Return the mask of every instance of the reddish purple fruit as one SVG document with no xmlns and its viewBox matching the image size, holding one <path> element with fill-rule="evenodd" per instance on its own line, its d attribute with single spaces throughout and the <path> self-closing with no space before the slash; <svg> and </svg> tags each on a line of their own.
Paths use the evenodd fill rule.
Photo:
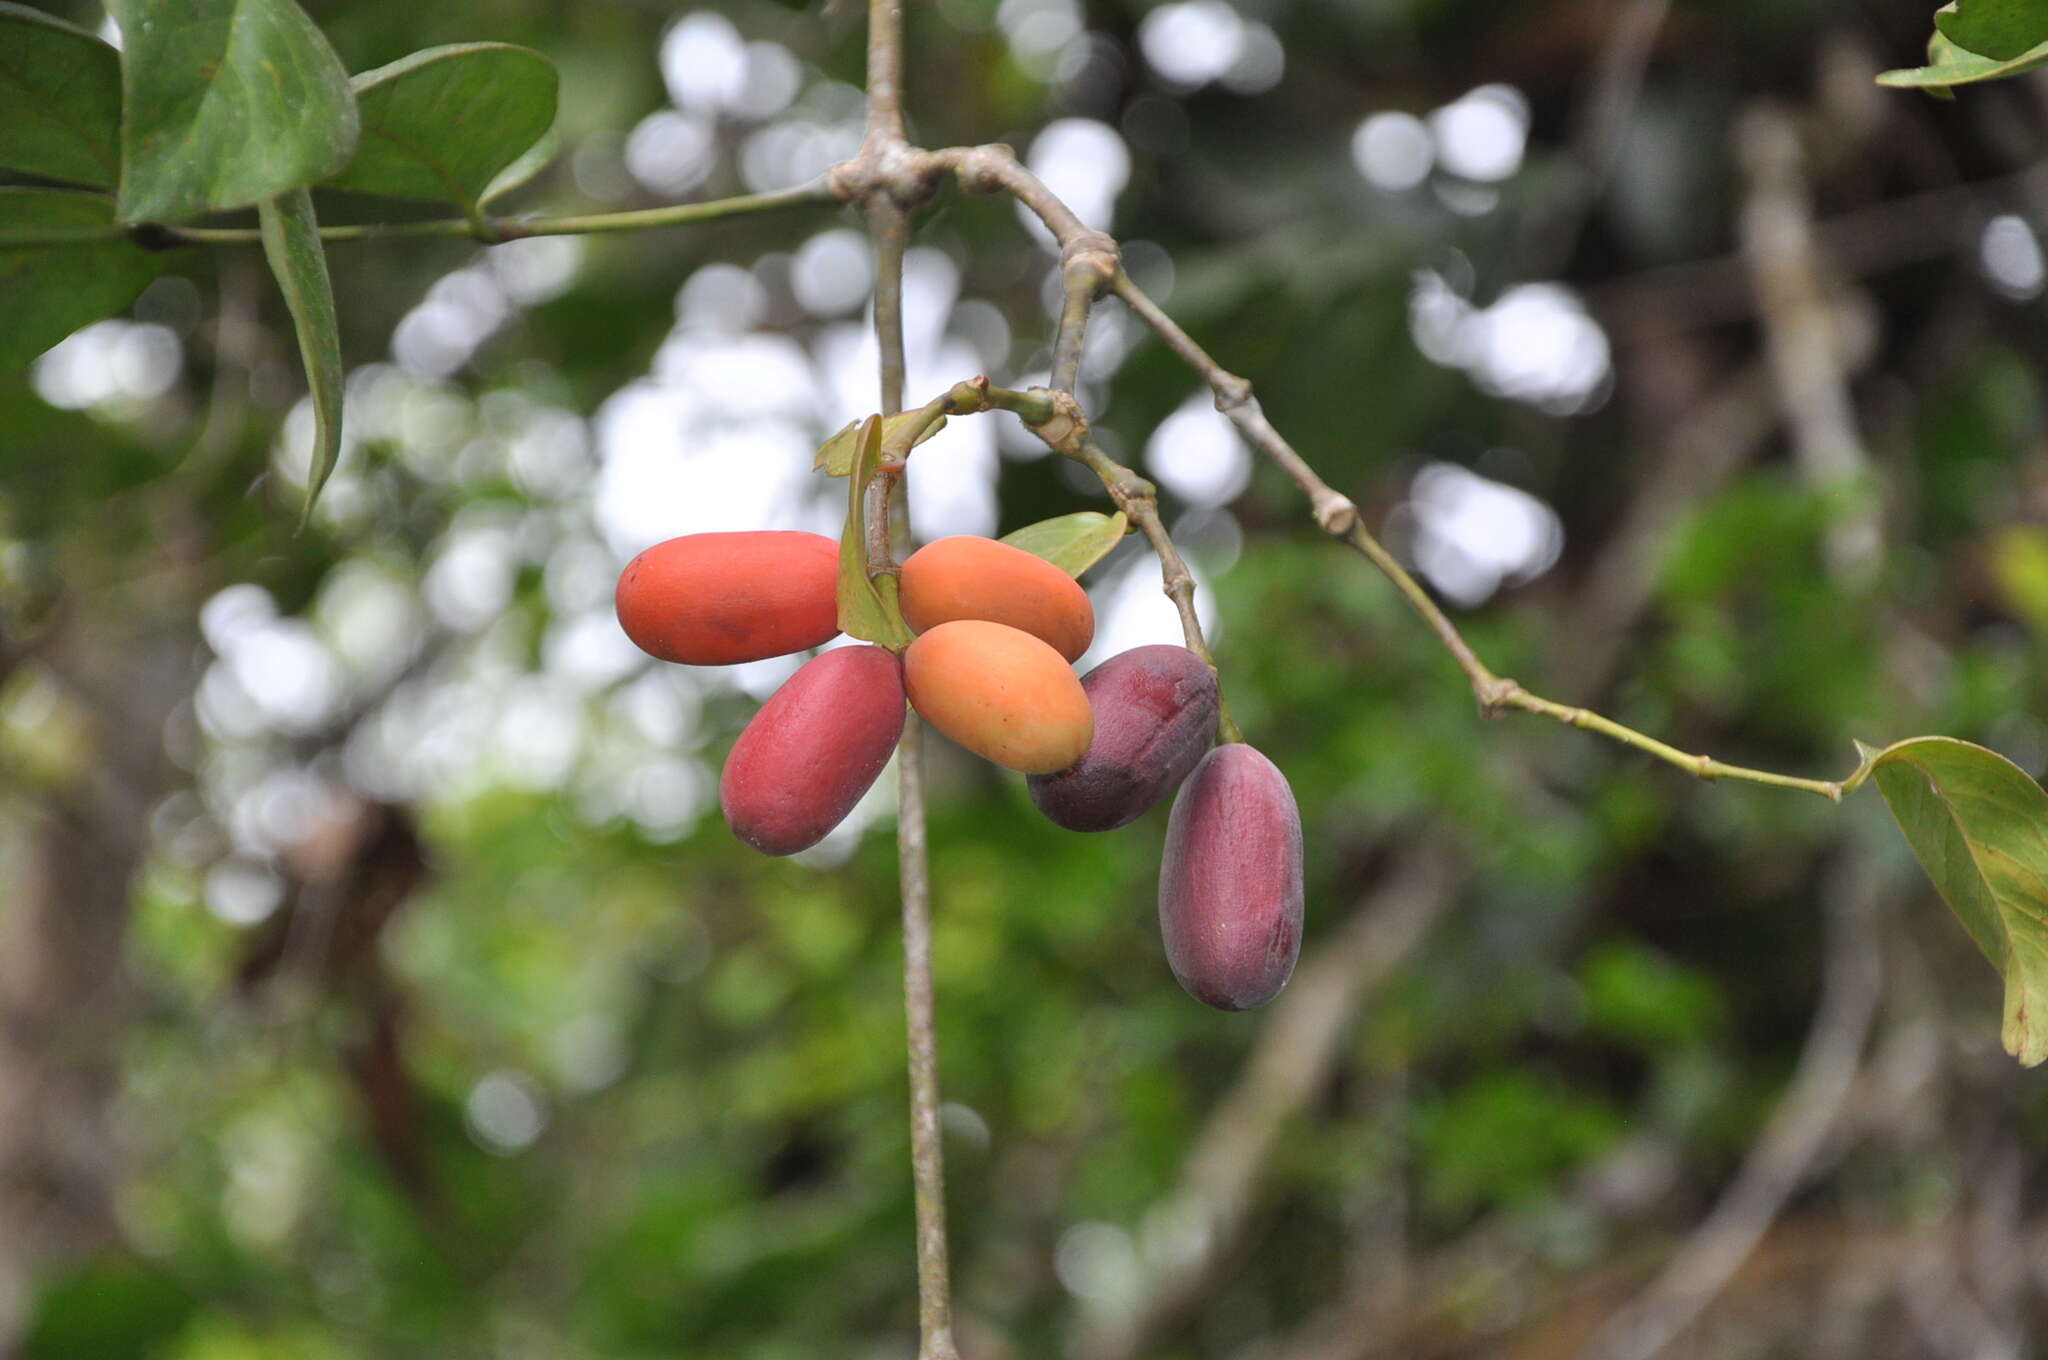
<svg viewBox="0 0 2048 1360">
<path fill-rule="evenodd" d="M 1155 645 L 1135 648 L 1116 655 L 1089 672 L 1081 681 L 1094 712 L 1094 735 L 1080 761 L 1062 771 L 1028 778 L 1029 795 L 1048 818 L 1066 829 L 1088 832 L 1112 830 L 1136 820 L 1181 784 L 1214 741 L 1220 702 L 1216 677 L 1207 664 L 1185 646 Z"/>
<path fill-rule="evenodd" d="M 788 855 L 816 844 L 845 818 L 884 768 L 905 724 L 905 693 L 900 659 L 883 647 L 848 646 L 825 652 L 804 665 L 770 698 L 744 730 L 727 759 L 720 783 L 721 805 L 730 828 L 745 843 L 769 855 Z"/>
<path fill-rule="evenodd" d="M 1269 1002 L 1287 982 L 1298 957 L 1303 907 L 1303 848 L 1298 810 L 1286 778 L 1270 760 L 1246 744 L 1220 746 L 1203 759 L 1182 788 L 1172 810 L 1160 874 L 1160 920 L 1166 955 L 1175 977 L 1192 996 L 1210 1006 L 1229 1011 L 1249 1010 Z"/>
</svg>

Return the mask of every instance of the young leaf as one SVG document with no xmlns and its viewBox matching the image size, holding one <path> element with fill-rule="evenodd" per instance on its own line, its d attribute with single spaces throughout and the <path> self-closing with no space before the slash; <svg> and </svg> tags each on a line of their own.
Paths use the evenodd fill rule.
<svg viewBox="0 0 2048 1360">
<path fill-rule="evenodd" d="M 1077 578 L 1110 552 L 1127 532 L 1128 520 L 1122 511 L 1107 516 L 1094 511 L 1081 511 L 1031 524 L 1004 536 L 1001 541 L 1039 556 Z"/>
<path fill-rule="evenodd" d="M 164 268 L 165 256 L 141 249 L 124 238 L 88 244 L 0 250 L 0 371 L 15 371 L 78 328 L 126 308 Z M 105 227 L 113 224 L 113 202 L 108 196 L 85 191 L 0 186 L 0 231 Z"/>
<path fill-rule="evenodd" d="M 123 221 L 177 220 L 216 210 L 247 206 L 336 174 L 347 164 L 356 144 L 359 120 L 345 70 L 322 34 L 292 0 L 108 0 L 125 38 L 120 60 L 125 94 L 119 209 Z"/>
<path fill-rule="evenodd" d="M 302 527 L 338 458 L 341 445 L 343 372 L 335 307 L 324 252 L 309 194 L 303 187 L 258 205 L 265 253 L 292 316 L 314 406 L 315 430 Z"/>
<path fill-rule="evenodd" d="M 2009 77 L 2048 63 L 2048 42 L 2043 42 L 2010 59 L 2000 60 L 1978 55 L 1962 49 L 1938 31 L 1929 42 L 1929 64 L 1923 67 L 1885 71 L 1876 78 L 1878 84 L 1901 88 L 1920 88 L 1939 97 L 1952 98 L 1950 87 Z"/>
<path fill-rule="evenodd" d="M 838 617 L 841 630 L 851 636 L 901 651 L 914 637 L 903 620 L 897 601 L 898 579 L 891 574 L 872 580 L 867 570 L 864 506 L 868 489 L 881 462 L 883 421 L 877 416 L 869 416 L 858 429 L 856 454 L 849 472 L 849 513 L 841 541 L 838 586 Z"/>
<path fill-rule="evenodd" d="M 2039 0 L 1953 0 L 1935 13 L 1934 22 L 1939 32 L 1958 47 L 1973 55 L 2007 62 L 2048 41 L 2048 7 Z"/>
<path fill-rule="evenodd" d="M 352 79 L 361 119 L 361 138 L 354 159 L 331 182 L 335 187 L 388 196 L 453 202 L 472 215 L 496 177 L 543 137 L 555 118 L 558 79 L 551 61 L 533 50 L 501 43 L 471 43 L 426 49 Z"/>
<path fill-rule="evenodd" d="M 835 477 L 849 475 L 860 449 L 864 422 L 855 421 L 842 428 L 821 445 L 814 456 L 813 469 Z M 883 419 L 881 437 L 885 447 L 892 445 L 903 429 L 925 418 L 923 412 L 912 409 Z M 942 415 L 921 432 L 912 443 L 912 449 L 934 436 L 947 422 Z"/>
<path fill-rule="evenodd" d="M 118 178 L 121 98 L 119 59 L 114 48 L 92 33 L 39 12 L 0 0 L 0 166 L 56 179 L 111 188 Z"/>
<path fill-rule="evenodd" d="M 1944 900 L 2006 981 L 2002 1042 L 2023 1065 L 2034 1066 L 2048 1058 L 2048 794 L 2018 766 L 1984 747 L 1945 737 L 1922 737 L 1900 742 L 1875 753 L 1863 748 L 1874 781 L 1917 858 Z"/>
</svg>

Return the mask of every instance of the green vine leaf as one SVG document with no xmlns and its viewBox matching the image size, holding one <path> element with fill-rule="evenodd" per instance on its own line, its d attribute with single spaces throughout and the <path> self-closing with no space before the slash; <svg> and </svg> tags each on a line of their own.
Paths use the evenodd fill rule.
<svg viewBox="0 0 2048 1360">
<path fill-rule="evenodd" d="M 834 477 L 848 476 L 852 470 L 861 446 L 865 421 L 852 421 L 825 441 L 814 454 L 813 469 Z M 919 421 L 929 419 L 922 410 L 911 410 L 887 417 L 881 424 L 881 437 L 885 449 L 893 449 L 901 440 L 903 431 Z M 933 437 L 947 422 L 941 415 L 910 443 L 911 449 Z"/>
<path fill-rule="evenodd" d="M 472 216 L 498 176 L 544 137 L 556 117 L 558 77 L 552 62 L 536 51 L 503 43 L 469 43 L 425 49 L 352 79 L 360 114 L 362 135 L 353 160 L 331 182 L 334 187 L 394 197 L 454 202 Z"/>
<path fill-rule="evenodd" d="M 864 505 L 867 492 L 882 462 L 882 418 L 870 415 L 857 429 L 856 455 L 849 470 L 849 511 L 841 542 L 837 600 L 839 626 L 845 634 L 899 651 L 908 646 L 914 636 L 904 621 L 897 601 L 898 579 L 893 573 L 871 578 L 867 569 Z"/>
<path fill-rule="evenodd" d="M 314 405 L 315 431 L 301 529 L 310 518 L 312 507 L 340 456 L 342 427 L 343 374 L 337 317 L 323 247 L 309 193 L 302 188 L 258 205 L 264 249 L 292 317 Z"/>
<path fill-rule="evenodd" d="M 1918 860 L 1949 907 L 2006 981 L 2002 1036 L 2005 1049 L 2027 1067 L 2048 1059 L 2048 794 L 2019 767 L 1987 748 L 1947 737 L 1921 737 L 1899 742 L 1877 752 L 1858 743 L 1871 776 Z"/>
<path fill-rule="evenodd" d="M 98 187 L 113 187 L 119 176 L 121 89 L 119 58 L 114 48 L 96 35 L 48 15 L 0 0 L 0 167 Z"/>
<path fill-rule="evenodd" d="M 165 256 L 141 249 L 124 238 L 78 245 L 0 249 L 0 367 L 0 371 L 15 371 L 78 328 L 125 309 L 164 268 Z M 0 230 L 106 228 L 114 221 L 114 200 L 102 194 L 76 190 L 0 187 Z"/>
<path fill-rule="evenodd" d="M 2002 61 L 2011 60 L 2048 41 L 2048 7 L 2039 0 L 1952 0 L 1935 13 L 1934 22 L 1938 31 L 1956 46 L 1971 54 Z"/>
<path fill-rule="evenodd" d="M 1093 511 L 1081 511 L 1034 523 L 1003 537 L 1001 541 L 1039 556 L 1077 578 L 1107 555 L 1128 532 L 1128 519 L 1122 511 L 1107 515 Z"/>
<path fill-rule="evenodd" d="M 341 172 L 355 150 L 360 122 L 345 70 L 322 34 L 292 0 L 108 0 L 125 38 L 120 60 L 125 94 L 119 210 L 122 221 L 176 220 L 258 203 Z"/>
<path fill-rule="evenodd" d="M 1929 41 L 1929 63 L 1923 67 L 1885 71 L 1876 78 L 1879 84 L 1899 88 L 1918 88 L 1942 98 L 1952 98 L 1951 87 L 2009 77 L 2048 63 L 2048 40 L 2009 59 L 2001 60 L 1967 52 L 1937 30 Z"/>
</svg>

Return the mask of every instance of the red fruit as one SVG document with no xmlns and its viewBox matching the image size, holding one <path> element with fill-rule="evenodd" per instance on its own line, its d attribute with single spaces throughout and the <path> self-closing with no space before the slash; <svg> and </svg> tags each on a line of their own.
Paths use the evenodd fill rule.
<svg viewBox="0 0 2048 1360">
<path fill-rule="evenodd" d="M 1122 652 L 1093 669 L 1081 682 L 1094 713 L 1093 739 L 1078 762 L 1063 771 L 1029 777 L 1028 788 L 1033 801 L 1056 824 L 1075 831 L 1104 831 L 1131 823 L 1180 785 L 1214 741 L 1220 702 L 1216 676 L 1202 659 L 1185 647 L 1153 644 Z"/>
<path fill-rule="evenodd" d="M 701 665 L 723 665 L 774 657 L 820 645 L 838 634 L 837 605 L 838 543 L 821 535 L 791 530 L 691 534 L 658 543 L 635 557 L 620 575 L 615 598 L 616 615 L 629 637 L 647 653 L 664 660 Z"/>
<path fill-rule="evenodd" d="M 1270 760 L 1246 744 L 1220 746 L 1203 759 L 1178 794 L 1171 815 L 1160 875 L 1159 914 L 1166 955 L 1176 978 L 1193 997 L 1220 1010 L 1241 1011 L 1265 1004 L 1286 984 L 1298 957 L 1303 907 L 1302 839 L 1297 805 L 1285 777 Z"/>
<path fill-rule="evenodd" d="M 897 656 L 878 646 L 849 646 L 828 651 L 806 663 L 765 704 L 742 733 L 727 759 L 720 783 L 721 805 L 729 826 L 743 842 L 769 855 L 787 855 L 814 845 L 842 821 L 882 771 L 902 731 L 906 714 L 902 667 Z"/>
</svg>

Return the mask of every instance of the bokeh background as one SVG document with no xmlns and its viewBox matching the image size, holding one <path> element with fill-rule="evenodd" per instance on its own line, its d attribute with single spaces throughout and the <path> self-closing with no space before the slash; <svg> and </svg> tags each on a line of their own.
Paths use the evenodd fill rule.
<svg viewBox="0 0 2048 1360">
<path fill-rule="evenodd" d="M 186 251 L 125 317 L 87 327 L 0 384 L 0 1351 L 52 1357 L 902 1357 L 914 1352 L 915 1301 L 889 781 L 816 851 L 774 862 L 736 844 L 715 809 L 723 752 L 794 660 L 702 672 L 648 662 L 611 618 L 617 568 L 658 538 L 715 528 L 834 528 L 843 492 L 808 470 L 817 442 L 876 403 L 867 249 L 853 215 L 822 206 L 698 228 L 583 240 L 335 246 L 349 379 L 347 453 L 307 532 L 295 535 L 310 423 L 286 320 L 253 250 Z M 1103 837 L 1054 829 L 1012 777 L 934 742 L 932 855 L 953 1270 L 969 1359 L 1335 1360 L 1369 1356 L 2023 1357 L 2048 1308 L 2044 1085 L 1998 1050 L 1999 982 L 1919 874 L 1879 803 L 1712 784 L 1534 717 L 1483 721 L 1452 664 L 1363 562 L 1317 535 L 1291 485 L 1254 461 L 1184 369 L 1110 301 L 1090 331 L 1083 393 L 1105 445 L 1154 478 L 1196 570 L 1234 712 L 1297 790 L 1308 844 L 1307 943 L 1293 988 L 1264 1013 L 1219 1015 L 1185 997 L 1162 962 L 1152 897 L 1165 812 Z M 908 16 L 912 134 L 930 145 L 1006 140 L 1092 223 L 1120 235 L 1131 273 L 1263 396 L 1274 422 L 1412 563 L 1500 672 L 1724 759 L 1839 777 L 1865 742 L 1941 731 L 2048 768 L 2048 454 L 2042 426 L 2048 84 L 2038 75 L 1941 102 L 1870 83 L 1921 56 L 1927 0 L 1164 0 L 917 0 Z M 543 50 L 564 73 L 553 159 L 513 209 L 593 212 L 792 185 L 855 150 L 863 109 L 857 7 L 635 0 L 312 0 L 352 71 L 436 42 L 500 38 Z M 911 398 L 979 372 L 1022 385 L 1049 364 L 1050 250 L 1008 203 L 947 195 L 920 220 L 906 280 Z M 997 533 L 1104 499 L 1002 416 L 956 421 L 912 463 L 918 534 Z M 1091 574 L 1103 654 L 1178 635 L 1153 562 L 1131 541 Z M 374 220 L 419 209 L 332 196 L 324 220 Z M 97 5 L 45 6 L 101 28 Z"/>
</svg>

